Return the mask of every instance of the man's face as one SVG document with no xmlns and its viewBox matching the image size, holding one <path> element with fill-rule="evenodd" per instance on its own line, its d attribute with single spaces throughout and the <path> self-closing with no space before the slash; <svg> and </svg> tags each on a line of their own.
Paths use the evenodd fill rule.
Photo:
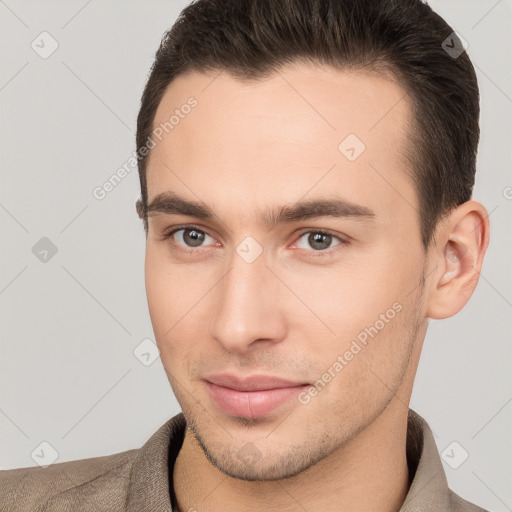
<svg viewBox="0 0 512 512">
<path fill-rule="evenodd" d="M 152 150 L 147 173 L 149 205 L 159 194 L 172 193 L 189 202 L 201 203 L 212 211 L 209 219 L 195 211 L 172 213 L 176 208 L 156 208 L 149 220 L 146 256 L 146 285 L 150 314 L 163 365 L 190 427 L 206 454 L 221 471 L 243 479 L 272 479 L 294 475 L 342 447 L 390 406 L 405 408 L 417 362 L 417 346 L 421 344 L 426 326 L 421 284 L 426 264 L 419 231 L 417 196 L 407 172 L 411 166 L 405 156 L 409 103 L 404 90 L 392 81 L 375 75 L 296 65 L 260 82 L 240 82 L 226 74 L 191 73 L 172 82 L 158 108 L 154 128 L 165 122 L 193 96 L 197 101 Z M 290 215 L 279 218 L 281 208 L 294 209 L 298 204 L 329 200 L 343 201 L 336 216 L 318 208 L 306 218 Z M 292 384 L 259 381 L 255 376 L 282 378 Z M 221 380 L 224 373 L 239 378 L 234 381 Z M 279 222 L 268 225 L 269 217 Z"/>
</svg>

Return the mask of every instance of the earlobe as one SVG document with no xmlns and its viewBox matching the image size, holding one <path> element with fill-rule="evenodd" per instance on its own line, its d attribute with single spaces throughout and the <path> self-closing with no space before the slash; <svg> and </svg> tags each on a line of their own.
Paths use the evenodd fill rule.
<svg viewBox="0 0 512 512">
<path fill-rule="evenodd" d="M 460 311 L 469 300 L 477 284 L 489 238 L 489 224 L 488 215 L 484 207 L 476 201 L 468 201 L 453 211 L 441 226 L 437 241 L 438 251 L 436 255 L 438 271 L 433 277 L 435 281 L 430 292 L 427 316 L 433 319 L 439 319 L 451 317 Z"/>
</svg>

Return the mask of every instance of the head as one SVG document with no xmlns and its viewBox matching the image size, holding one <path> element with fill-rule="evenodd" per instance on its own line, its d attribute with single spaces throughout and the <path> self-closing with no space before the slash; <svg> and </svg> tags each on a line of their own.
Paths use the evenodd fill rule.
<svg viewBox="0 0 512 512">
<path fill-rule="evenodd" d="M 211 461 L 225 473 L 244 479 L 272 479 L 293 475 L 346 446 L 388 409 L 405 416 L 428 319 L 455 315 L 468 301 L 476 285 L 488 239 L 488 221 L 484 207 L 471 199 L 478 141 L 479 98 L 475 73 L 466 52 L 454 59 L 442 46 L 454 31 L 421 0 L 252 0 L 198 0 L 186 8 L 162 41 L 143 94 L 137 129 L 141 198 L 136 204 L 146 232 L 146 285 L 150 314 L 164 367 L 192 432 Z M 293 391 L 295 397 L 268 411 L 252 397 L 235 412 L 224 409 L 208 380 L 221 372 L 242 378 L 257 375 L 278 377 L 304 386 Z"/>
</svg>

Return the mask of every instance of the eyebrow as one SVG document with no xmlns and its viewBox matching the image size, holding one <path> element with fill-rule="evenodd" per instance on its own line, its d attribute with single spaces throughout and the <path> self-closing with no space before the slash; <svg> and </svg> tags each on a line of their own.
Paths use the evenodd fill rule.
<svg viewBox="0 0 512 512">
<path fill-rule="evenodd" d="M 375 219 L 375 213 L 367 207 L 339 198 L 313 200 L 275 207 L 265 211 L 262 218 L 265 225 L 272 228 L 278 225 L 321 217 Z M 170 191 L 159 194 L 152 199 L 148 207 L 147 212 L 149 217 L 159 214 L 171 215 L 175 214 L 195 217 L 200 219 L 214 221 L 219 220 L 217 216 L 209 206 L 201 202 L 190 201 Z"/>
</svg>

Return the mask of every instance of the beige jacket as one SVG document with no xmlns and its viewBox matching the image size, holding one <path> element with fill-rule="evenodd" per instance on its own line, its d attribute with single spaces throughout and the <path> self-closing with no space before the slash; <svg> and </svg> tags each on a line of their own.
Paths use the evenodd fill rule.
<svg viewBox="0 0 512 512">
<path fill-rule="evenodd" d="M 181 446 L 186 426 L 184 416 L 180 413 L 166 422 L 141 448 L 106 456 L 53 464 L 46 468 L 34 467 L 0 471 L 0 512 L 117 512 L 125 511 L 172 512 L 169 479 L 178 452 Z M 425 420 L 411 409 L 408 420 L 407 452 L 409 468 L 414 477 L 407 496 L 399 512 L 486 512 L 482 508 L 467 502 L 449 489 L 441 460 L 431 431 Z"/>
</svg>

